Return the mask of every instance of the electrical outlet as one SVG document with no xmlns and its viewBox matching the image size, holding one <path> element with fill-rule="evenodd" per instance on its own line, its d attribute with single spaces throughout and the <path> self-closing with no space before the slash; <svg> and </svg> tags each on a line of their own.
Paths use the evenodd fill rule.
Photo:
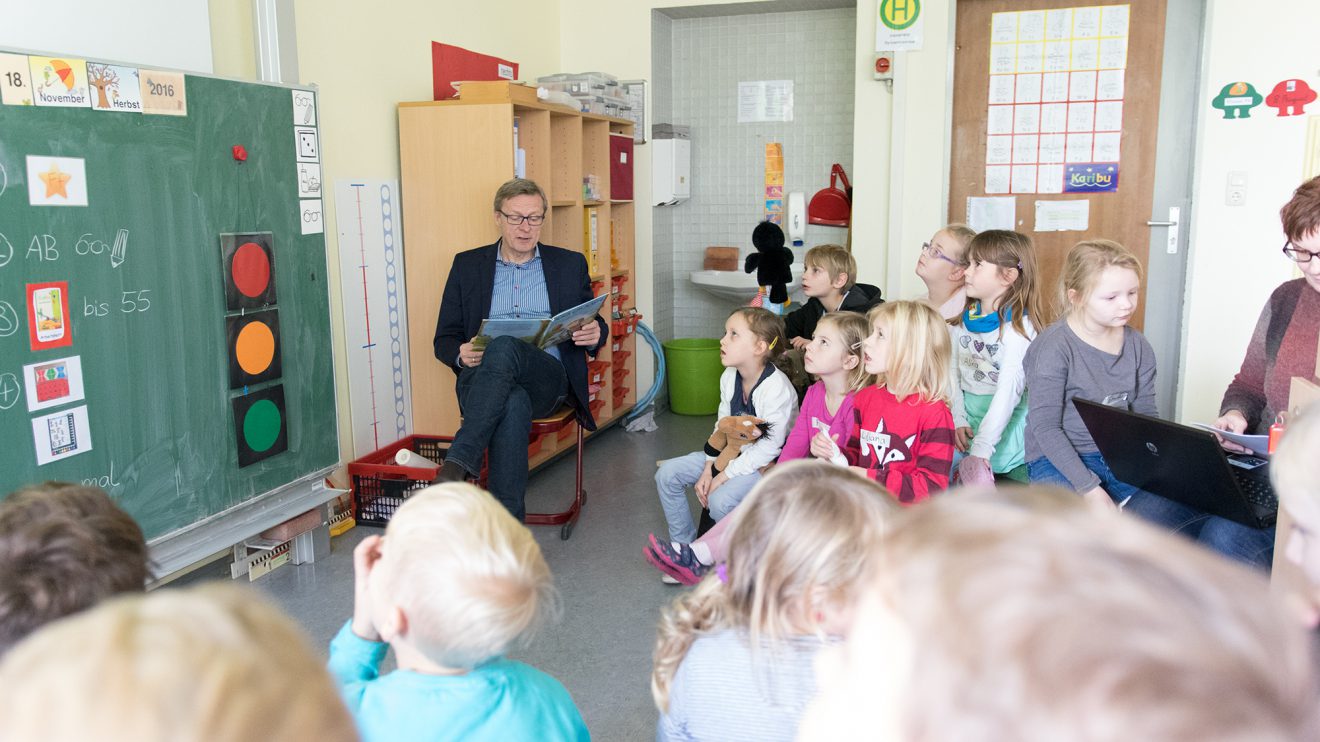
<svg viewBox="0 0 1320 742">
<path fill-rule="evenodd" d="M 1226 191 L 1225 202 L 1227 206 L 1241 206 L 1245 205 L 1247 194 L 1247 173 L 1244 171 L 1230 171 L 1227 175 Z"/>
</svg>

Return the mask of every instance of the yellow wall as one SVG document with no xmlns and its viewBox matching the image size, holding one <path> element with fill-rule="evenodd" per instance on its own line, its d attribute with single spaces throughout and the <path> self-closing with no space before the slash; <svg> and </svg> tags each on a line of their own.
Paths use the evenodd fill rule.
<svg viewBox="0 0 1320 742">
<path fill-rule="evenodd" d="M 220 76 L 254 81 L 257 76 L 251 0 L 210 0 L 209 8 L 211 29 L 213 73 Z"/>
</svg>

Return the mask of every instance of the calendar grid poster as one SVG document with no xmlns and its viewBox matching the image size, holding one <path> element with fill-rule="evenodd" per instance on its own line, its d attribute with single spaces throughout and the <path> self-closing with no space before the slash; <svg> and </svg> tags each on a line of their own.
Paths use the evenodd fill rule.
<svg viewBox="0 0 1320 742">
<path fill-rule="evenodd" d="M 992 17 L 985 173 L 986 194 L 1043 194 L 1116 191 L 1118 186 L 1130 4 L 994 13 Z"/>
</svg>

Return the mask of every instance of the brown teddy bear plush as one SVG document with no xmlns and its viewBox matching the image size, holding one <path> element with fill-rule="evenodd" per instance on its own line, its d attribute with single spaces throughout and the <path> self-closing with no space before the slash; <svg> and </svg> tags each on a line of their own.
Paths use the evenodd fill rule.
<svg viewBox="0 0 1320 742">
<path fill-rule="evenodd" d="M 717 426 L 705 445 L 704 450 L 707 455 L 717 457 L 712 464 L 712 475 L 716 475 L 738 456 L 743 446 L 753 443 L 771 430 L 773 424 L 759 418 L 748 415 L 724 417 L 718 421 Z"/>
</svg>

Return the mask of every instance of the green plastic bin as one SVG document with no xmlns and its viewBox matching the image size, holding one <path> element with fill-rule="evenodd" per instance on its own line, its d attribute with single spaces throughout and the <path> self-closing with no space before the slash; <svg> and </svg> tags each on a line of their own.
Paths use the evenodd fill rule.
<svg viewBox="0 0 1320 742">
<path fill-rule="evenodd" d="M 712 415 L 717 413 L 720 399 L 719 381 L 724 368 L 720 360 L 719 340 L 706 338 L 687 338 L 673 340 L 663 343 L 671 411 L 684 415 Z"/>
</svg>

